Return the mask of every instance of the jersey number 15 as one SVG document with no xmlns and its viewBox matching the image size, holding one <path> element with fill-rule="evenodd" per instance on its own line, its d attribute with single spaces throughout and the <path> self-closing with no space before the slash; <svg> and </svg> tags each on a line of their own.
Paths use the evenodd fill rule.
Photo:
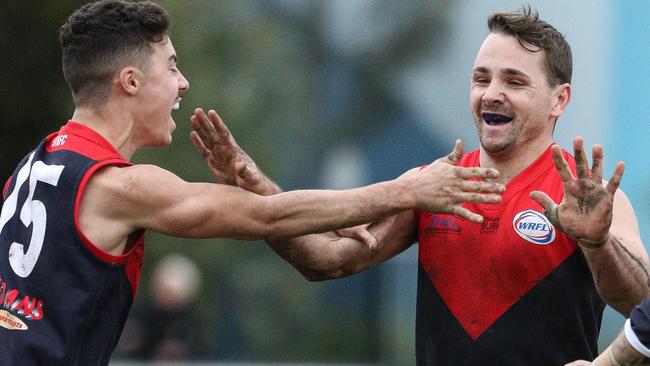
<svg viewBox="0 0 650 366">
<path fill-rule="evenodd" d="M 64 168 L 64 165 L 47 165 L 40 161 L 35 161 L 32 166 L 33 152 L 29 157 L 27 162 L 18 172 L 14 188 L 3 204 L 0 216 L 0 232 L 15 213 L 18 205 L 18 193 L 25 182 L 29 177 L 29 193 L 20 211 L 20 219 L 26 229 L 33 223 L 32 233 L 28 250 L 24 252 L 24 244 L 13 242 L 9 249 L 9 261 L 12 268 L 17 275 L 24 278 L 28 277 L 33 270 L 41 252 L 45 235 L 47 216 L 45 205 L 41 201 L 32 199 L 38 182 L 43 182 L 53 186 L 57 186 L 59 178 Z"/>
</svg>

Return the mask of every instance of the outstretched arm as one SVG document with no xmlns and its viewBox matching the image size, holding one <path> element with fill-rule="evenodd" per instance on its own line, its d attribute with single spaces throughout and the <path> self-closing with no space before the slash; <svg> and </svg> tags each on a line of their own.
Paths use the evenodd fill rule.
<svg viewBox="0 0 650 366">
<path fill-rule="evenodd" d="M 544 208 L 545 214 L 557 229 L 577 240 L 591 269 L 596 287 L 603 300 L 624 315 L 628 316 L 633 307 L 650 293 L 650 277 L 648 269 L 648 257 L 641 240 L 634 210 L 624 193 L 618 189 L 623 174 L 624 166 L 621 161 L 616 165 L 614 173 L 609 182 L 603 182 L 602 175 L 603 149 L 598 145 L 594 146 L 592 172 L 589 171 L 587 159 L 584 152 L 582 138 L 577 138 L 573 141 L 576 166 L 577 178 L 574 177 L 558 146 L 552 146 L 552 152 L 556 167 L 564 184 L 564 199 L 557 205 L 544 192 L 536 191 L 531 193 L 531 197 Z"/>
<path fill-rule="evenodd" d="M 368 227 L 358 227 L 351 231 L 344 232 L 340 231 L 290 238 L 276 237 L 266 241 L 276 252 L 295 267 L 309 280 L 320 280 L 345 276 L 358 272 L 392 257 L 409 247 L 415 240 L 416 227 L 414 211 L 406 211 L 397 215 L 389 217 Z M 227 176 L 229 181 L 235 182 L 240 187 L 262 194 L 272 194 L 278 192 L 280 188 L 264 190 L 258 187 L 278 186 L 272 183 L 265 183 L 266 177 L 236 143 L 223 122 L 213 110 L 206 114 L 198 108 L 191 120 L 195 129 L 192 140 L 196 148 L 208 161 L 210 167 L 216 177 Z M 464 209 L 459 205 L 465 200 L 470 201 L 478 197 L 473 192 L 481 191 L 481 182 L 467 180 L 458 176 L 449 180 L 441 174 L 442 189 L 447 201 L 435 209 L 442 211 L 452 209 L 457 214 L 475 222 L 483 218 Z M 463 155 L 461 142 L 457 141 L 454 151 L 448 156 L 431 164 L 452 167 Z M 400 178 L 410 179 L 420 174 L 419 169 L 414 169 Z M 455 190 L 461 187 L 466 191 L 454 199 Z M 212 157 L 219 154 L 229 157 L 218 160 Z M 472 169 L 456 168 L 460 171 L 468 172 Z"/>
</svg>

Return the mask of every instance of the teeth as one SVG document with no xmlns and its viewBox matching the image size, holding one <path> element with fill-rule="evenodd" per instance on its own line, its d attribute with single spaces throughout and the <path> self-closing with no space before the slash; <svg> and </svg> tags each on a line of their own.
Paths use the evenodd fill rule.
<svg viewBox="0 0 650 366">
<path fill-rule="evenodd" d="M 172 109 L 174 110 L 178 110 L 180 107 L 180 102 L 176 102 L 173 106 Z"/>
</svg>

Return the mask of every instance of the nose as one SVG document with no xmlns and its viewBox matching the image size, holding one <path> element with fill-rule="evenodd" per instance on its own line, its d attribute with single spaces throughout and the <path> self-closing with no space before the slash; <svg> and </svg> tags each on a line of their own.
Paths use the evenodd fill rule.
<svg viewBox="0 0 650 366">
<path fill-rule="evenodd" d="M 489 104 L 496 103 L 504 103 L 505 99 L 505 95 L 502 86 L 498 80 L 492 80 L 487 87 L 482 97 L 482 101 Z"/>
<path fill-rule="evenodd" d="M 189 88 L 189 82 L 179 70 L 179 94 L 182 94 L 186 92 Z"/>
</svg>

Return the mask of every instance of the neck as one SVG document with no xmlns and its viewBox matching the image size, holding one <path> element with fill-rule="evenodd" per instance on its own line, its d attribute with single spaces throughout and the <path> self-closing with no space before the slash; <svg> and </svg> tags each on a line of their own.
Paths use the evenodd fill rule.
<svg viewBox="0 0 650 366">
<path fill-rule="evenodd" d="M 530 165 L 553 143 L 552 136 L 537 141 L 532 141 L 514 146 L 510 149 L 497 153 L 488 153 L 481 145 L 480 150 L 480 161 L 481 167 L 492 168 L 497 169 L 500 173 L 500 177 L 494 181 L 502 184 L 506 184 Z"/>
<path fill-rule="evenodd" d="M 134 142 L 133 129 L 133 123 L 132 119 L 120 112 L 114 113 L 108 105 L 100 110 L 90 107 L 77 107 L 71 119 L 76 122 L 84 125 L 92 129 L 106 139 L 120 154 L 125 160 L 130 160 L 138 147 Z"/>
</svg>

